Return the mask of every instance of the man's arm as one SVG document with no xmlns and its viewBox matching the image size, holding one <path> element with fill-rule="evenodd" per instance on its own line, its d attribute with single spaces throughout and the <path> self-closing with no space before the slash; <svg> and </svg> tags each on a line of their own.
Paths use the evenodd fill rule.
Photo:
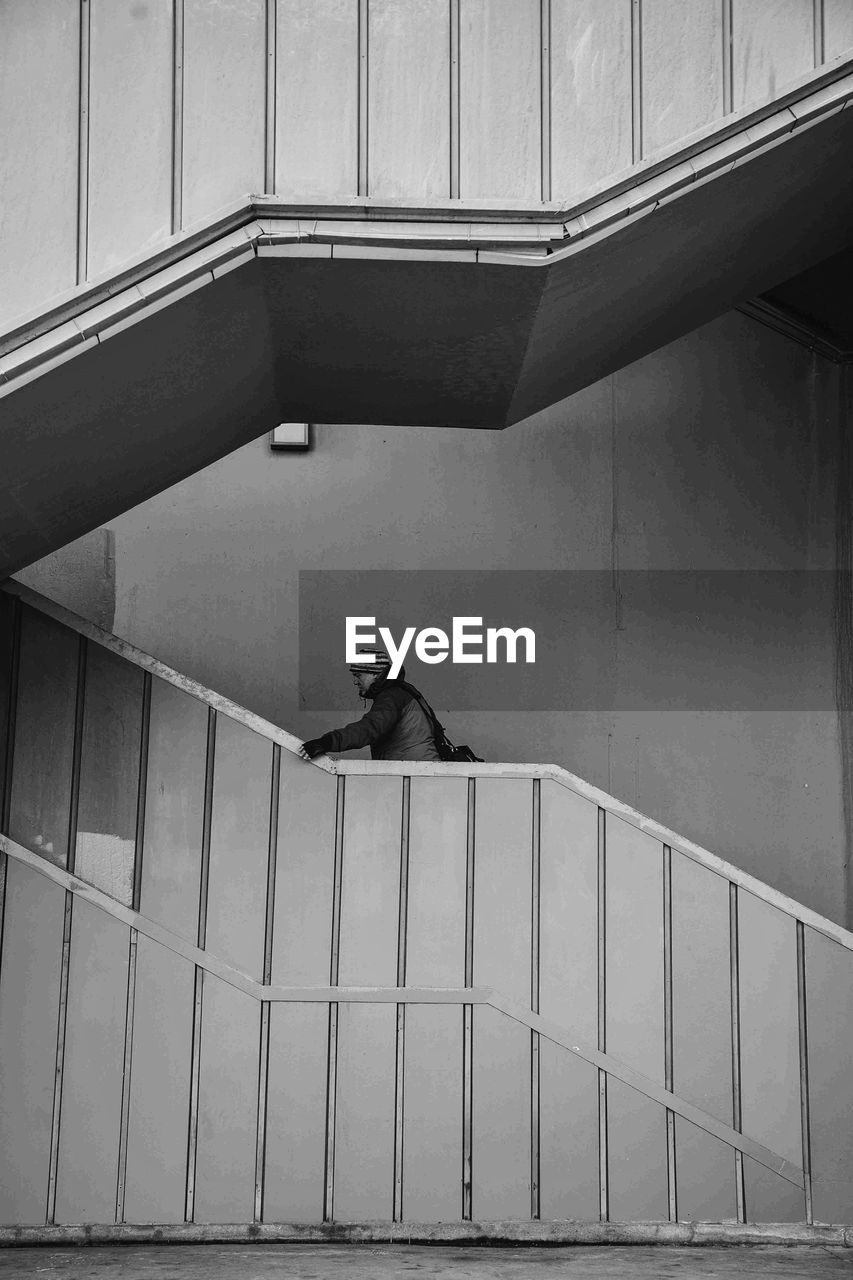
<svg viewBox="0 0 853 1280">
<path fill-rule="evenodd" d="M 316 739 L 307 741 L 303 744 L 302 753 L 309 758 L 332 751 L 338 752 L 354 750 L 371 745 L 388 734 L 397 722 L 410 697 L 402 690 L 396 688 L 380 691 L 370 708 L 361 719 L 329 732 Z"/>
</svg>

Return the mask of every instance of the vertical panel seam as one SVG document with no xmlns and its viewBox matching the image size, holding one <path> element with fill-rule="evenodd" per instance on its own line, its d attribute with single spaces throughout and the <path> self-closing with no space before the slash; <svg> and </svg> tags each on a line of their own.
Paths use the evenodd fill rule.
<svg viewBox="0 0 853 1280">
<path fill-rule="evenodd" d="M 368 172 L 369 123 L 368 119 L 369 103 L 369 0 L 358 0 L 358 117 L 357 140 L 358 153 L 357 164 L 357 195 L 366 197 L 368 193 Z"/>
<path fill-rule="evenodd" d="M 130 928 L 129 938 L 125 1028 L 123 1057 L 122 1085 L 115 1218 L 116 1223 L 124 1223 L 125 1217 L 126 1183 L 132 1072 L 133 1039 L 138 945 L 138 930 Z"/>
<path fill-rule="evenodd" d="M 328 1031 L 323 1210 L 323 1221 L 333 1221 L 334 1215 L 337 1078 L 338 1024 L 339 1007 L 337 1003 L 330 1003 Z M 339 961 L 345 808 L 346 802 L 346 779 L 344 775 L 337 776 L 331 935 L 330 944 L 330 985 L 337 985 L 339 977 Z"/>
<path fill-rule="evenodd" d="M 66 868 L 70 874 L 75 871 L 83 738 L 88 650 L 88 641 L 81 635 L 79 639 L 72 756 L 71 785 L 69 807 L 69 819 L 66 858 Z"/>
<path fill-rule="evenodd" d="M 6 737 L 6 747 L 2 785 L 2 805 L 0 805 L 0 831 L 9 835 L 11 815 L 11 801 L 17 719 L 22 621 L 22 606 L 19 599 L 13 599 L 12 638 L 9 673 L 9 699 L 7 709 L 6 725 L 2 727 Z"/>
<path fill-rule="evenodd" d="M 739 982 L 739 922 L 737 885 L 729 882 L 730 955 L 730 1000 L 732 1055 L 732 1128 L 741 1133 L 742 1119 L 740 1019 Z M 735 1151 L 736 1194 L 738 1221 L 744 1223 L 746 1219 L 745 1183 L 742 1152 Z"/>
<path fill-rule="evenodd" d="M 65 1052 L 73 906 L 73 893 L 67 889 L 65 896 L 57 1024 L 56 1048 L 47 1195 L 46 1224 L 51 1225 L 55 1222 L 62 1098 L 64 1076 Z"/>
<path fill-rule="evenodd" d="M 814 42 L 814 68 L 821 66 L 825 59 L 825 23 L 824 0 L 814 0 L 813 7 Z"/>
<path fill-rule="evenodd" d="M 79 21 L 78 135 L 76 281 L 79 286 L 87 281 L 88 274 L 89 169 L 90 114 L 91 0 L 80 0 Z"/>
<path fill-rule="evenodd" d="M 196 1183 L 202 1033 L 204 970 L 196 966 L 194 978 L 194 988 L 187 1151 L 185 1221 L 194 1222 Z M 206 944 L 209 870 L 214 783 L 217 713 L 211 706 L 208 710 L 200 870 L 197 945 L 203 949 Z"/>
<path fill-rule="evenodd" d="M 802 1152 L 806 1222 L 811 1225 L 813 1221 L 813 1209 L 811 1157 L 810 1108 L 809 1085 L 807 979 L 806 968 L 805 933 L 803 922 L 798 920 L 796 924 L 797 946 L 798 1023 L 799 1035 L 800 1087 Z"/>
<path fill-rule="evenodd" d="M 152 689 L 152 674 L 146 671 L 143 675 L 143 688 L 140 733 L 140 744 L 134 870 L 132 894 L 132 908 L 138 913 L 141 909 L 142 873 L 144 855 L 148 765 L 150 736 L 150 716 Z"/>
<path fill-rule="evenodd" d="M 183 227 L 183 154 L 184 132 L 184 0 L 173 0 L 173 48 L 172 136 L 171 233 L 176 235 Z"/>
<path fill-rule="evenodd" d="M 642 0 L 632 0 L 631 48 L 632 52 L 632 159 L 635 164 L 643 159 L 643 118 L 642 105 L 643 83 L 642 34 Z"/>
<path fill-rule="evenodd" d="M 270 1023 L 271 1011 L 269 1001 L 261 1001 L 257 1109 L 254 1212 L 254 1222 L 263 1222 L 264 1213 L 268 1096 Z M 273 743 L 271 767 L 268 851 L 263 966 L 263 984 L 271 983 L 274 939 L 274 916 L 279 813 L 281 746 Z"/>
<path fill-rule="evenodd" d="M 551 201 L 552 195 L 551 164 L 551 0 L 540 0 L 540 127 L 541 135 L 540 194 L 543 202 Z"/>
<path fill-rule="evenodd" d="M 733 110 L 733 0 L 721 0 L 722 8 L 722 56 L 723 96 L 723 114 L 728 116 Z"/>
<path fill-rule="evenodd" d="M 393 1188 L 393 1221 L 403 1221 L 403 1189 L 405 1074 L 405 1034 L 406 1012 L 405 1005 L 399 1003 L 396 1007 L 395 1093 L 394 1183 Z M 406 982 L 410 809 L 411 778 L 405 776 L 402 781 L 402 795 L 397 956 L 397 986 L 402 987 Z"/>
<path fill-rule="evenodd" d="M 472 1220 L 473 1206 L 473 1005 L 467 1003 L 463 1008 L 462 1114 L 462 1219 L 468 1221 Z M 476 778 L 468 778 L 467 832 L 466 837 L 466 895 L 465 930 L 464 987 L 473 986 L 474 940 L 475 839 L 476 835 Z"/>
<path fill-rule="evenodd" d="M 450 79 L 449 92 L 449 121 L 450 137 L 449 158 L 450 170 L 449 177 L 450 199 L 460 198 L 460 28 L 460 0 L 449 0 L 449 61 Z"/>
<path fill-rule="evenodd" d="M 603 1054 L 606 1050 L 606 811 L 599 806 L 598 813 L 597 904 L 598 963 L 598 1048 Z M 604 1069 L 598 1069 L 599 1144 L 599 1213 L 601 1221 L 609 1221 L 609 1159 L 608 1136 L 608 1077 Z"/>
<path fill-rule="evenodd" d="M 664 962 L 664 1056 L 665 1088 L 670 1092 L 674 1091 L 673 1032 L 673 978 L 672 955 L 672 883 L 671 879 L 672 851 L 669 845 L 663 844 L 663 940 Z M 678 1220 L 675 1113 L 668 1107 L 666 1113 L 667 1143 L 667 1174 L 669 1219 L 674 1222 Z"/>
<path fill-rule="evenodd" d="M 540 913 L 541 891 L 541 779 L 534 779 L 532 786 L 531 872 L 531 1006 L 533 1013 L 539 1013 L 540 999 Z M 541 1216 L 541 1195 L 540 1191 L 541 1163 L 540 1135 L 541 1131 L 540 1101 L 541 1097 L 541 1070 L 540 1035 L 531 1028 L 531 1115 L 530 1156 L 531 1160 L 530 1183 L 531 1219 L 538 1220 Z"/>
<path fill-rule="evenodd" d="M 17 709 L 22 607 L 19 599 L 12 601 L 12 640 L 9 665 L 8 702 L 6 713 L 6 723 L 1 727 L 5 738 L 5 748 L 3 774 L 0 785 L 0 832 L 9 833 L 11 804 L 11 788 L 14 756 Z M 4 851 L 0 856 L 0 981 L 2 981 L 2 967 L 5 924 L 5 911 L 8 859 Z"/>
<path fill-rule="evenodd" d="M 264 188 L 266 194 L 270 195 L 275 194 L 276 182 L 277 86 L 277 0 L 266 0 L 265 98 L 265 165 Z"/>
</svg>

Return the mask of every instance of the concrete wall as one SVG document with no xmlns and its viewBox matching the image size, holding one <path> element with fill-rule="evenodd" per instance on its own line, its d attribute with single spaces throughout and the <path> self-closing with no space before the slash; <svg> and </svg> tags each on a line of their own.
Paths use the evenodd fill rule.
<svg viewBox="0 0 853 1280">
<path fill-rule="evenodd" d="M 250 193 L 275 193 L 287 201 L 329 202 L 359 197 L 422 203 L 450 199 L 572 203 L 631 166 L 741 108 L 772 99 L 790 83 L 853 45 L 853 17 L 844 0 L 617 0 L 271 0 L 89 0 L 29 0 L 3 5 L 0 47 L 0 115 L 7 124 L 0 139 L 0 322 L 6 323 L 162 244 Z"/>
<path fill-rule="evenodd" d="M 834 565 L 834 512 L 838 419 L 837 370 L 775 333 L 734 312 L 505 433 L 320 425 L 311 453 L 272 455 L 264 437 L 114 522 L 116 548 L 116 630 L 135 644 L 306 738 L 360 713 L 307 713 L 298 699 L 297 572 L 306 569 L 595 569 L 613 572 L 613 613 L 589 644 L 615 647 L 615 701 L 602 710 L 454 711 L 443 696 L 442 667 L 419 680 L 455 739 L 470 742 L 486 759 L 559 763 L 833 918 L 844 919 L 844 842 L 835 695 L 832 597 L 824 591 L 806 620 L 787 615 L 788 603 L 769 605 L 761 648 L 751 670 L 688 621 L 675 638 L 669 616 L 651 620 L 632 600 L 633 570 L 831 570 Z M 738 693 L 730 702 L 687 695 L 643 703 L 628 696 L 633 673 L 685 663 L 729 665 Z M 767 697 L 761 670 L 784 671 L 795 697 L 788 703 Z M 739 631 L 737 601 L 723 624 L 728 640 Z"/>
</svg>

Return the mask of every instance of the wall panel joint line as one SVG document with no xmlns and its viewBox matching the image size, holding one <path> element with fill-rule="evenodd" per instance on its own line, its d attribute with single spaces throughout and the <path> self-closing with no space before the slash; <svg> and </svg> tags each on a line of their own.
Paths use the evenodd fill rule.
<svg viewBox="0 0 853 1280">
<path fill-rule="evenodd" d="M 721 0 L 722 8 L 722 72 L 723 114 L 728 115 L 734 110 L 733 99 L 733 0 Z"/>
<path fill-rule="evenodd" d="M 664 1036 L 665 1088 L 673 1093 L 673 980 L 672 955 L 672 848 L 664 843 L 663 850 L 663 932 L 664 954 Z M 667 1141 L 667 1175 L 669 1220 L 674 1222 L 678 1220 L 675 1113 L 668 1107 L 666 1113 Z"/>
<path fill-rule="evenodd" d="M 16 734 L 22 619 L 22 603 L 15 599 L 12 608 L 12 640 L 9 671 L 9 690 L 6 723 L 3 727 L 6 745 L 3 777 L 0 781 L 2 785 L 2 802 L 0 802 L 0 830 L 5 834 L 9 833 L 11 810 L 11 796 Z"/>
<path fill-rule="evenodd" d="M 462 1220 L 471 1222 L 473 1211 L 473 1004 L 464 1004 L 463 1009 L 462 1113 Z M 464 987 L 473 987 L 476 808 L 477 796 L 476 779 L 469 777 L 467 792 L 465 938 L 464 969 Z"/>
<path fill-rule="evenodd" d="M 358 120 L 357 135 L 358 139 L 357 192 L 358 196 L 367 196 L 369 183 L 369 117 L 369 0 L 358 0 Z"/>
<path fill-rule="evenodd" d="M 87 670 L 88 642 L 81 635 L 78 650 L 77 676 L 75 700 L 75 718 L 73 736 L 71 783 L 70 793 L 68 837 L 66 864 L 68 872 L 73 874 L 75 868 L 82 754 Z"/>
<path fill-rule="evenodd" d="M 73 893 L 67 889 L 65 900 L 57 1023 L 56 1049 L 48 1179 L 46 1215 L 46 1225 L 52 1225 L 55 1221 L 61 1118 L 65 1055 L 65 1050 L 73 908 Z"/>
<path fill-rule="evenodd" d="M 204 970 L 197 966 L 195 970 L 194 988 L 189 1107 L 187 1150 L 186 1188 L 184 1218 L 187 1223 L 194 1222 L 195 1206 L 200 1080 L 200 1064 L 201 1054 L 204 976 Z"/>
<path fill-rule="evenodd" d="M 805 935 L 803 922 L 796 923 L 797 939 L 798 1019 L 802 1147 L 806 1222 L 811 1225 L 813 1221 L 813 1210 L 811 1158 L 808 1037 L 807 1019 L 808 1015 L 807 999 Z"/>
<path fill-rule="evenodd" d="M 825 59 L 825 23 L 824 0 L 813 0 L 814 51 L 814 68 L 821 66 Z"/>
<path fill-rule="evenodd" d="M 631 48 L 632 52 L 632 153 L 633 163 L 642 161 L 644 148 L 643 137 L 643 67 L 642 44 L 642 0 L 632 0 Z"/>
<path fill-rule="evenodd" d="M 405 1036 L 406 1008 L 404 1004 L 398 1004 L 396 1010 L 395 1091 L 395 1136 L 394 1159 L 393 1221 L 403 1221 L 403 1188 L 405 1073 Z M 411 779 L 404 776 L 402 786 L 402 800 L 400 854 L 397 964 L 397 987 L 404 987 L 406 982 L 410 816 Z"/>
<path fill-rule="evenodd" d="M 171 231 L 173 235 L 179 232 L 183 225 L 182 197 L 183 189 L 184 109 L 184 0 L 174 0 L 173 13 L 173 81 L 172 104 L 172 162 L 171 185 Z"/>
<path fill-rule="evenodd" d="M 5 738 L 5 751 L 3 776 L 0 780 L 0 832 L 8 833 L 10 824 L 11 792 L 17 712 L 22 607 L 20 601 L 14 600 L 11 607 L 12 623 L 12 640 L 9 666 L 8 699 L 6 722 L 1 728 Z M 8 857 L 4 849 L 0 854 L 0 974 L 2 974 L 3 945 L 5 922 L 5 904 L 8 869 Z"/>
<path fill-rule="evenodd" d="M 600 1053 L 606 1053 L 606 811 L 599 806 L 598 813 L 597 897 L 598 969 L 598 1049 Z M 609 1154 L 608 1131 L 608 1078 L 605 1069 L 598 1068 L 598 1126 L 599 1148 L 599 1215 L 601 1221 L 609 1221 Z"/>
<path fill-rule="evenodd" d="M 460 198 L 460 20 L 460 0 L 449 0 L 449 66 L 450 74 L 449 97 L 449 125 L 450 133 L 449 162 L 450 166 L 449 181 L 450 199 Z"/>
<path fill-rule="evenodd" d="M 266 1137 L 269 1067 L 269 1041 L 270 1003 L 264 1000 L 261 1004 L 260 1023 L 260 1039 L 258 1085 L 258 1109 L 256 1134 L 255 1185 L 254 1192 L 254 1222 L 261 1223 L 264 1219 Z"/>
<path fill-rule="evenodd" d="M 77 210 L 76 281 L 78 285 L 84 284 L 88 277 L 88 222 L 89 190 L 90 92 L 91 14 L 90 0 L 80 0 L 79 23 L 78 143 L 77 172 Z"/>
<path fill-rule="evenodd" d="M 265 99 L 265 167 L 264 190 L 267 195 L 274 195 L 276 188 L 276 140 L 277 118 L 277 0 L 266 0 Z"/>
<path fill-rule="evenodd" d="M 737 885 L 729 883 L 730 965 L 730 995 L 732 1062 L 732 1093 L 733 1103 L 732 1128 L 739 1134 L 742 1130 L 740 1015 L 739 988 L 739 943 L 738 934 L 739 922 Z M 735 1150 L 735 1163 L 736 1195 L 738 1222 L 746 1222 L 746 1202 L 743 1157 L 741 1151 Z"/>
<path fill-rule="evenodd" d="M 145 672 L 143 678 L 143 688 L 140 739 L 140 747 L 134 869 L 132 896 L 132 908 L 137 912 L 141 910 L 142 871 L 144 854 L 148 764 L 150 733 L 150 716 L 152 689 L 152 677 L 150 672 Z"/>
<path fill-rule="evenodd" d="M 531 869 L 531 1010 L 538 1015 L 540 1004 L 540 926 L 541 876 L 541 780 L 534 778 L 532 790 Z M 541 1168 L 540 1089 L 540 1035 L 531 1028 L 530 1057 L 531 1080 L 530 1153 L 530 1167 L 531 1217 L 535 1221 L 541 1217 L 540 1175 Z"/>
<path fill-rule="evenodd" d="M 334 1219 L 336 1113 L 339 1004 L 330 1002 L 328 1029 L 324 1176 L 323 1220 L 327 1222 Z M 337 778 L 330 957 L 330 985 L 337 986 L 339 974 L 342 880 L 346 799 L 346 777 L 340 774 Z"/>
<path fill-rule="evenodd" d="M 551 0 L 540 0 L 540 90 L 541 94 L 540 117 L 541 141 L 541 201 L 550 201 L 552 197 L 551 156 L 552 135 L 551 122 Z"/>
<path fill-rule="evenodd" d="M 138 943 L 138 931 L 131 928 L 129 935 L 129 941 L 125 1028 L 123 1062 L 120 1130 L 116 1198 L 115 1221 L 119 1224 L 125 1222 L 126 1177 L 127 1171 L 128 1137 L 131 1095 L 133 1040 Z"/>
</svg>

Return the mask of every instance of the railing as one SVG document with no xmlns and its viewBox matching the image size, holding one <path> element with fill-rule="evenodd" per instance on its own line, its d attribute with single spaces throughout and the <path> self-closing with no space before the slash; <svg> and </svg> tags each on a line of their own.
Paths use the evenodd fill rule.
<svg viewBox="0 0 853 1280">
<path fill-rule="evenodd" d="M 12 1224 L 551 1221 L 797 1223 L 850 1221 L 853 936 L 555 767 L 339 762 L 310 767 L 295 755 L 297 740 L 14 584 L 1 595 L 0 710 L 7 728 L 3 766 L 0 987 L 0 1220 Z"/>
</svg>

